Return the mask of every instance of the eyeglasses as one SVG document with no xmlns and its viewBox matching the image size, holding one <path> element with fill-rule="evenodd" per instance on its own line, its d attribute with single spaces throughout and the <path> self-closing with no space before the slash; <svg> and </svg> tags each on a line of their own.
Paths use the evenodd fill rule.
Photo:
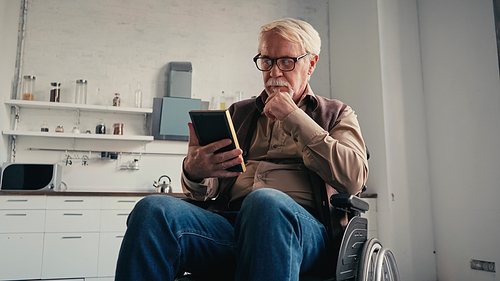
<svg viewBox="0 0 500 281">
<path fill-rule="evenodd" d="M 253 59 L 255 63 L 257 68 L 261 71 L 270 71 L 272 68 L 274 63 L 277 63 L 276 64 L 280 70 L 285 72 L 294 70 L 296 62 L 305 57 L 310 53 L 307 53 L 295 58 L 289 57 L 283 57 L 274 59 L 266 57 L 260 57 L 260 54 L 256 55 Z"/>
</svg>

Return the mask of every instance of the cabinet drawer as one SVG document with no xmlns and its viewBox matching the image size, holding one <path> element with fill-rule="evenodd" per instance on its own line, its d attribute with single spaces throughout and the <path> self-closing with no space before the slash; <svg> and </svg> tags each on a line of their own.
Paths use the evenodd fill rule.
<svg viewBox="0 0 500 281">
<path fill-rule="evenodd" d="M 111 209 L 132 210 L 137 202 L 141 200 L 144 197 L 104 197 L 103 196 L 102 201 L 101 209 L 107 209 L 107 210 Z"/>
<path fill-rule="evenodd" d="M 115 275 L 116 264 L 118 257 L 119 252 L 123 238 L 123 233 L 119 232 L 114 233 L 100 233 L 99 257 L 98 272 L 98 276 L 102 277 Z"/>
<path fill-rule="evenodd" d="M 126 228 L 126 222 L 130 211 L 124 210 L 101 210 L 101 217 L 100 232 L 125 232 Z"/>
<path fill-rule="evenodd" d="M 64 196 L 49 196 L 47 199 L 47 209 L 93 209 L 97 210 L 100 209 L 101 201 L 101 197 L 96 197 Z"/>
<path fill-rule="evenodd" d="M 46 225 L 45 232 L 99 232 L 100 216 L 100 210 L 47 210 L 46 217 Z"/>
<path fill-rule="evenodd" d="M 40 279 L 41 275 L 43 243 L 43 233 L 27 233 L 23 234 L 0 234 L 0 280 L 29 279 Z"/>
<path fill-rule="evenodd" d="M 45 218 L 45 210 L 0 210 L 0 233 L 15 233 L 38 232 L 44 232 Z"/>
<path fill-rule="evenodd" d="M 0 209 L 45 209 L 46 203 L 46 196 L 0 196 Z"/>
<path fill-rule="evenodd" d="M 43 261 L 42 272 L 42 278 L 51 278 L 86 277 L 97 277 L 99 238 L 99 233 L 46 233 L 44 241 Z"/>
</svg>

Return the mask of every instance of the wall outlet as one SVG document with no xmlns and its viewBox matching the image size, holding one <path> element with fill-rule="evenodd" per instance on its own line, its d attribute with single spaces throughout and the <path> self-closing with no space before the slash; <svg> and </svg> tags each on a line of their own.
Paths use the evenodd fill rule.
<svg viewBox="0 0 500 281">
<path fill-rule="evenodd" d="M 470 265 L 471 269 L 486 271 L 491 272 L 496 272 L 495 269 L 495 262 L 484 261 L 471 259 L 470 261 Z"/>
</svg>

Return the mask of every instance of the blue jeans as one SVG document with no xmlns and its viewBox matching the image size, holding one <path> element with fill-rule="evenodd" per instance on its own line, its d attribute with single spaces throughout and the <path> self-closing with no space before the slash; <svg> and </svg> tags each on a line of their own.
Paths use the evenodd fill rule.
<svg viewBox="0 0 500 281">
<path fill-rule="evenodd" d="M 122 243 L 117 265 L 115 280 L 173 280 L 179 273 L 188 272 L 208 277 L 213 273 L 228 275 L 235 280 L 273 281 L 286 280 L 299 280 L 303 275 L 325 277 L 334 266 L 328 264 L 331 260 L 329 252 L 330 248 L 327 231 L 317 219 L 283 192 L 267 188 L 254 191 L 245 198 L 239 211 L 234 225 L 222 216 L 208 211 L 177 198 L 163 195 L 148 196 L 138 203 L 128 218 L 128 228 Z"/>
</svg>

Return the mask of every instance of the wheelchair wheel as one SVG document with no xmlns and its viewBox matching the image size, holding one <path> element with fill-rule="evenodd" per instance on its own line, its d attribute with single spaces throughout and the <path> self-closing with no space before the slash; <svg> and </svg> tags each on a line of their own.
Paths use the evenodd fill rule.
<svg viewBox="0 0 500 281">
<path fill-rule="evenodd" d="M 382 247 L 381 243 L 375 238 L 372 238 L 364 244 L 362 252 L 360 261 L 358 266 L 358 270 L 357 281 L 371 281 L 375 280 L 375 274 L 376 264 L 377 258 Z"/>
<path fill-rule="evenodd" d="M 382 248 L 377 257 L 376 267 L 375 272 L 375 281 L 400 281 L 397 265 L 393 254 L 390 250 L 386 248 Z"/>
<path fill-rule="evenodd" d="M 364 244 L 362 253 L 358 269 L 357 281 L 400 281 L 399 274 L 394 256 L 392 252 L 389 249 L 382 247 L 381 243 L 376 238 L 372 238 Z"/>
</svg>

